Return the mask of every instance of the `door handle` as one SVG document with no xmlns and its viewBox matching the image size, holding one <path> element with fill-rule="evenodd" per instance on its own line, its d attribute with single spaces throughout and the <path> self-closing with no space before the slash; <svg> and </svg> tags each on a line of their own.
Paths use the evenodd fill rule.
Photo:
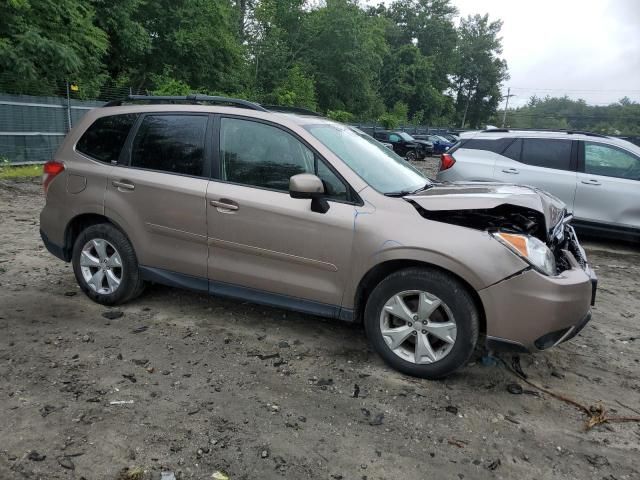
<svg viewBox="0 0 640 480">
<path fill-rule="evenodd" d="M 221 209 L 231 211 L 236 211 L 240 208 L 239 207 L 236 203 L 229 200 L 223 199 L 219 200 L 211 200 L 209 204 L 215 207 L 216 207 L 220 210 Z"/>
<path fill-rule="evenodd" d="M 594 179 L 591 179 L 587 180 L 583 180 L 580 182 L 587 185 L 591 185 L 598 186 L 602 184 L 598 181 Z"/>
<path fill-rule="evenodd" d="M 519 174 L 519 172 L 517 169 L 513 168 L 505 168 L 507 169 L 502 169 L 502 172 L 509 174 Z"/>
<path fill-rule="evenodd" d="M 135 185 L 126 181 L 122 180 L 123 181 L 115 181 L 115 180 L 111 182 L 113 186 L 118 188 L 119 189 L 130 190 L 134 190 L 135 189 Z"/>
</svg>

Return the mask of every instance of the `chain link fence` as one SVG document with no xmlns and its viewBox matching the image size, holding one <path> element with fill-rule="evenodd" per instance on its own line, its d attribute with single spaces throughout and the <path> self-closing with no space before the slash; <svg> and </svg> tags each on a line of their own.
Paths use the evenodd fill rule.
<svg viewBox="0 0 640 480">
<path fill-rule="evenodd" d="M 44 81 L 36 88 L 17 94 L 15 85 L 11 84 L 0 75 L 0 161 L 8 159 L 11 164 L 43 163 L 51 159 L 67 133 L 89 110 L 104 105 L 107 101 L 123 98 L 130 94 L 134 93 L 130 87 L 110 86 L 103 87 L 99 93 L 88 98 L 84 91 L 71 83 L 48 83 Z"/>
</svg>

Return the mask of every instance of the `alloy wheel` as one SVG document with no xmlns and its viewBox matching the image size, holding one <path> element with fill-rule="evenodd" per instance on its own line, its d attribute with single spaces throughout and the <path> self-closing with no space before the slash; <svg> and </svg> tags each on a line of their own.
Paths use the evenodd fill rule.
<svg viewBox="0 0 640 480">
<path fill-rule="evenodd" d="M 82 276 L 89 287 L 95 292 L 100 294 L 107 295 L 114 293 L 119 287 L 123 278 L 123 269 L 121 256 L 113 244 L 102 238 L 95 238 L 87 242 L 82 249 L 80 257 L 80 265 Z"/>
<path fill-rule="evenodd" d="M 389 299 L 383 307 L 380 316 L 380 327 L 383 338 L 389 349 L 402 359 L 415 364 L 430 364 L 441 360 L 449 354 L 455 342 L 457 333 L 457 327 L 453 314 L 447 305 L 438 297 L 428 292 L 417 290 L 408 290 L 396 294 Z"/>
</svg>

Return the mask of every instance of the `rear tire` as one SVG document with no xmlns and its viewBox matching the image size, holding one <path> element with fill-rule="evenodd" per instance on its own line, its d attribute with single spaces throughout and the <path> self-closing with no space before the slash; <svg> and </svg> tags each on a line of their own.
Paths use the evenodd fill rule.
<svg viewBox="0 0 640 480">
<path fill-rule="evenodd" d="M 393 273 L 379 283 L 369 297 L 365 309 L 364 319 L 367 336 L 372 346 L 388 365 L 401 372 L 412 376 L 429 379 L 439 379 L 449 375 L 464 365 L 473 353 L 478 339 L 479 315 L 473 299 L 466 286 L 452 275 L 437 269 L 427 268 L 408 268 Z"/>
<path fill-rule="evenodd" d="M 101 304 L 110 306 L 122 304 L 133 299 L 141 294 L 144 288 L 144 283 L 139 272 L 137 258 L 132 245 L 125 235 L 113 225 L 108 223 L 102 223 L 88 227 L 79 234 L 74 244 L 72 256 L 72 265 L 78 284 L 86 295 L 94 301 Z"/>
</svg>

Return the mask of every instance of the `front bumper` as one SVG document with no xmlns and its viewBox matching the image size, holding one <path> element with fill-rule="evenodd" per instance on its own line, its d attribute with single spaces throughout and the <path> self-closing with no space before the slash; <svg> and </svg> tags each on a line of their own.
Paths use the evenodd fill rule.
<svg viewBox="0 0 640 480">
<path fill-rule="evenodd" d="M 525 270 L 516 275 L 497 283 L 478 292 L 485 309 L 487 324 L 487 346 L 492 349 L 523 351 L 540 351 L 554 346 L 575 336 L 591 318 L 590 307 L 595 300 L 595 292 L 597 285 L 597 277 L 586 262 L 586 256 L 578 261 L 569 250 L 562 251 L 571 267 L 554 277 L 546 276 L 532 269 Z"/>
</svg>

